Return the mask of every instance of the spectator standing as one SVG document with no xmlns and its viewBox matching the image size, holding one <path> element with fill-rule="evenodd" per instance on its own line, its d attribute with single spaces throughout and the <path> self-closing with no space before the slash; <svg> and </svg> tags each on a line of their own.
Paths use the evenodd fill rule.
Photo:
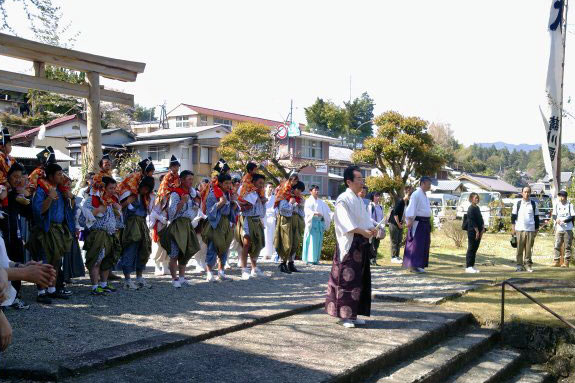
<svg viewBox="0 0 575 383">
<path fill-rule="evenodd" d="M 532 272 L 532 250 L 535 238 L 539 229 L 540 224 L 538 207 L 536 202 L 530 199 L 531 191 L 531 187 L 527 186 L 522 189 L 522 199 L 513 206 L 511 218 L 512 222 L 512 233 L 517 235 L 517 253 L 516 257 L 517 265 L 516 271 L 519 272 L 523 271 Z"/>
</svg>

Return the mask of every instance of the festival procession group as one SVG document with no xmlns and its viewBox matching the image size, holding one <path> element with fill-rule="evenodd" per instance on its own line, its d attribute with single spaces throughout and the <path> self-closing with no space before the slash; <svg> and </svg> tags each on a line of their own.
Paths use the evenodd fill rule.
<svg viewBox="0 0 575 383">
<path fill-rule="evenodd" d="M 161 273 L 169 274 L 174 289 L 193 284 L 186 276 L 186 267 L 192 258 L 209 283 L 231 280 L 226 273 L 230 253 L 237 253 L 242 280 L 266 277 L 258 265 L 258 258 L 271 259 L 274 254 L 281 273 L 299 273 L 294 262 L 299 254 L 306 264 L 319 264 L 325 232 L 334 221 L 336 244 L 328 284 L 325 308 L 329 315 L 339 318 L 342 325 L 352 327 L 364 323 L 357 315 L 369 316 L 371 297 L 371 265 L 375 263 L 379 242 L 386 236 L 385 227 L 389 226 L 392 262 L 400 263 L 412 273 L 423 273 L 428 266 L 431 228 L 431 208 L 426 193 L 431 188 L 431 179 L 423 176 L 416 191 L 406 188 L 389 215 L 384 217 L 380 193 L 368 193 L 359 167 L 349 166 L 343 173 L 345 191 L 337 197 L 333 212 L 320 197 L 318 185 L 308 185 L 310 195 L 305 199 L 306 186 L 294 171 L 276 187 L 259 172 L 259 165 L 249 161 L 242 178 L 233 178 L 225 159 L 219 159 L 211 178 L 194 185 L 194 173 L 182 168 L 179 160 L 172 154 L 168 171 L 156 188 L 153 161 L 149 158 L 141 159 L 137 169 L 119 183 L 112 175 L 112 159 L 105 154 L 98 162 L 99 172 L 88 174 L 86 185 L 74 195 L 71 180 L 57 163 L 53 149 L 48 147 L 39 153 L 37 168 L 28 175 L 23 165 L 10 156 L 11 144 L 8 129 L 2 129 L 0 136 L 0 300 L 3 308 L 27 309 L 29 305 L 20 298 L 21 281 L 29 281 L 37 285 L 37 302 L 48 305 L 55 299 L 68 299 L 72 293 L 66 286 L 72 278 L 83 277 L 88 272 L 92 296 L 112 295 L 117 289 L 109 281 L 115 271 L 123 273 L 122 289 L 140 290 L 152 287 L 143 277 L 155 243 L 154 260 Z M 537 214 L 537 208 L 526 199 L 515 206 L 512 218 L 518 241 L 518 271 L 531 271 L 531 248 L 539 222 L 530 222 Z M 478 206 L 479 196 L 471 192 L 468 216 L 463 220 L 469 235 L 465 272 L 474 272 L 475 254 L 485 230 Z M 573 207 L 569 204 L 560 225 L 572 225 L 561 237 L 571 247 Z M 4 315 L 0 312 L 0 350 L 6 347 L 6 329 L 10 327 Z M 405 227 L 406 233 L 403 261 L 399 257 Z M 32 260 L 27 262 L 27 252 Z"/>
</svg>

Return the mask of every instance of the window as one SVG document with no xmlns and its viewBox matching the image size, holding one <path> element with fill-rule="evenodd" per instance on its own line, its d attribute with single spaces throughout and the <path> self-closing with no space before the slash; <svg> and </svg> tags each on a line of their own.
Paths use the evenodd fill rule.
<svg viewBox="0 0 575 383">
<path fill-rule="evenodd" d="M 201 147 L 200 150 L 200 163 L 205 164 L 211 164 L 211 148 L 205 147 Z"/>
<path fill-rule="evenodd" d="M 323 159 L 322 146 L 322 142 L 306 139 L 302 139 L 302 157 L 312 159 Z"/>
<path fill-rule="evenodd" d="M 151 157 L 153 161 L 160 161 L 166 158 L 167 158 L 167 154 L 169 147 L 165 145 L 151 145 L 149 146 L 148 147 L 148 157 Z"/>
<path fill-rule="evenodd" d="M 202 126 L 207 126 L 208 124 L 208 116 L 204 115 L 200 115 L 200 121 L 199 125 Z"/>
<path fill-rule="evenodd" d="M 371 172 L 365 169 L 360 169 L 360 173 L 361 172 L 363 178 L 366 179 L 369 175 L 370 177 Z"/>
<path fill-rule="evenodd" d="M 344 177 L 343 176 L 344 170 L 344 168 L 342 167 L 329 167 L 329 173 Z"/>
<path fill-rule="evenodd" d="M 306 193 L 308 193 L 311 186 L 312 185 L 317 185 L 319 188 L 319 193 L 322 194 L 323 186 L 323 178 L 325 177 L 314 175 L 304 175 L 300 174 L 299 177 L 300 181 L 302 181 L 305 185 L 306 189 Z"/>
<path fill-rule="evenodd" d="M 182 160 L 189 160 L 189 147 L 182 147 L 182 154 L 181 156 Z"/>
<path fill-rule="evenodd" d="M 71 165 L 74 166 L 81 166 L 82 162 L 82 157 L 81 152 L 73 152 L 69 155 L 75 160 L 73 160 Z"/>
<path fill-rule="evenodd" d="M 223 119 L 214 117 L 214 124 L 217 125 L 222 125 L 229 126 L 231 129 L 232 125 L 232 121 L 227 119 Z"/>
<path fill-rule="evenodd" d="M 190 127 L 189 116 L 176 116 L 176 127 Z"/>
</svg>

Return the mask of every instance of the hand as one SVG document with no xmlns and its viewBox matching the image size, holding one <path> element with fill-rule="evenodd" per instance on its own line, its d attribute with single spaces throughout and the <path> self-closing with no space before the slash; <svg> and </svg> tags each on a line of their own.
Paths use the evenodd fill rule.
<svg viewBox="0 0 575 383">
<path fill-rule="evenodd" d="M 48 196 L 53 200 L 57 200 L 59 198 L 57 193 L 56 188 L 51 188 Z"/>
<path fill-rule="evenodd" d="M 292 204 L 296 203 L 296 202 L 295 198 L 291 197 L 293 198 L 290 198 L 289 203 Z"/>
<path fill-rule="evenodd" d="M 261 197 L 261 201 L 263 205 L 264 203 L 264 206 L 267 202 L 269 200 L 265 197 Z"/>
<path fill-rule="evenodd" d="M 322 217 L 322 214 L 318 212 L 316 212 L 315 211 L 314 216 L 321 217 Z"/>
<path fill-rule="evenodd" d="M 221 196 L 223 197 L 220 197 L 218 204 L 217 203 L 218 208 L 221 208 L 223 206 L 227 203 L 227 198 L 226 200 L 225 196 Z"/>
<path fill-rule="evenodd" d="M 360 233 L 361 235 L 368 239 L 371 239 L 372 236 L 373 238 L 373 234 L 372 230 L 363 229 Z"/>
<path fill-rule="evenodd" d="M 480 239 L 481 235 L 479 231 L 476 231 L 475 239 L 478 240 Z"/>
<path fill-rule="evenodd" d="M 512 235 L 516 235 L 516 231 L 515 228 L 512 228 L 512 232 L 511 230 L 512 234 Z"/>
<path fill-rule="evenodd" d="M 409 221 L 408 220 L 407 225 L 408 230 L 409 230 L 411 229 L 413 225 L 413 221 Z"/>
<path fill-rule="evenodd" d="M 130 195 L 128 198 L 128 205 L 134 202 L 134 200 L 135 202 L 137 197 L 134 195 Z"/>
<path fill-rule="evenodd" d="M 52 265 L 46 264 L 34 263 L 36 264 L 27 264 L 24 270 L 25 274 L 23 280 L 34 283 L 38 285 L 42 288 L 45 288 L 49 286 L 54 284 L 56 279 L 56 272 Z"/>
<path fill-rule="evenodd" d="M 0 314 L 0 351 L 5 351 L 11 343 L 12 339 L 12 328 L 9 322 L 5 316 L 1 311 Z"/>
<path fill-rule="evenodd" d="M 403 228 L 403 225 L 404 224 L 400 223 L 397 225 L 400 230 L 404 229 Z"/>
<path fill-rule="evenodd" d="M 187 204 L 188 200 L 189 202 L 190 196 L 189 194 L 185 194 L 184 197 L 183 195 L 180 202 L 183 204 Z"/>
</svg>

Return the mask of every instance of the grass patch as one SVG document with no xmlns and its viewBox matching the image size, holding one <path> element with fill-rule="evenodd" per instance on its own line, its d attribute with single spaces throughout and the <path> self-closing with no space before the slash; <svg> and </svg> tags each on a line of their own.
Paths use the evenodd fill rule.
<svg viewBox="0 0 575 383">
<path fill-rule="evenodd" d="M 435 231 L 432 235 L 430 266 L 423 278 L 431 278 L 435 277 L 460 281 L 473 281 L 480 280 L 492 283 L 498 283 L 510 278 L 526 278 L 547 279 L 561 281 L 575 281 L 575 265 L 568 269 L 550 267 L 553 260 L 554 238 L 552 234 L 541 234 L 536 238 L 533 253 L 534 273 L 515 273 L 516 259 L 516 252 L 509 244 L 510 234 L 485 234 L 479 249 L 475 265 L 481 272 L 477 274 L 468 274 L 464 273 L 466 244 L 461 248 L 456 248 L 451 240 L 443 235 L 440 231 Z M 483 324 L 499 324 L 500 318 L 501 290 L 500 286 L 486 286 L 456 299 L 442 303 L 445 308 L 470 312 Z M 508 287 L 506 293 L 506 321 L 515 320 L 537 324 L 560 326 L 561 322 L 517 292 Z M 575 324 L 575 288 L 572 292 L 560 290 L 528 292 L 535 298 Z M 386 267 L 400 269 L 402 265 L 390 264 L 390 244 L 388 236 L 380 245 L 378 256 L 378 264 Z"/>
</svg>

